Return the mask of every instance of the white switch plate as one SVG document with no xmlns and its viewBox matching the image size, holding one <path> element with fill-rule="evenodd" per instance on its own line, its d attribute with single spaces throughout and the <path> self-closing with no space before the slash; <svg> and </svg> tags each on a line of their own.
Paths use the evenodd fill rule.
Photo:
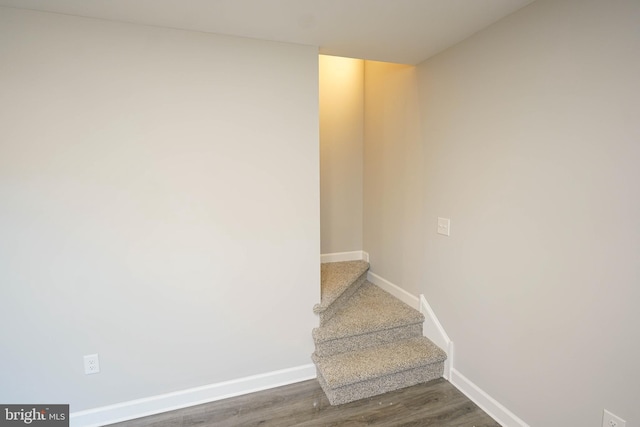
<svg viewBox="0 0 640 427">
<path fill-rule="evenodd" d="M 444 218 L 438 217 L 438 220 L 437 233 L 442 235 L 449 236 L 450 234 L 450 219 L 448 218 Z"/>
<path fill-rule="evenodd" d="M 85 355 L 84 358 L 84 366 L 85 374 L 89 375 L 90 374 L 95 374 L 100 372 L 100 368 L 98 354 L 93 354 L 91 355 Z"/>
<path fill-rule="evenodd" d="M 603 419 L 602 426 L 605 427 L 625 427 L 626 425 L 626 421 L 613 414 L 605 409 L 603 412 Z"/>
</svg>

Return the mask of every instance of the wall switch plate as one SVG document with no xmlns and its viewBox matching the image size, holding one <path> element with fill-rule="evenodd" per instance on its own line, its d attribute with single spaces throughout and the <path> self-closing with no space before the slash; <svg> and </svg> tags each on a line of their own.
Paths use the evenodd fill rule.
<svg viewBox="0 0 640 427">
<path fill-rule="evenodd" d="M 95 374 L 100 372 L 100 368 L 98 354 L 94 354 L 90 355 L 84 355 L 84 370 L 87 375 L 91 374 Z"/>
<path fill-rule="evenodd" d="M 615 415 L 605 409 L 603 412 L 603 416 L 602 427 L 625 427 L 626 425 L 626 421 Z"/>
<path fill-rule="evenodd" d="M 450 219 L 448 218 L 444 218 L 438 217 L 437 233 L 442 235 L 449 236 L 450 234 Z"/>
</svg>

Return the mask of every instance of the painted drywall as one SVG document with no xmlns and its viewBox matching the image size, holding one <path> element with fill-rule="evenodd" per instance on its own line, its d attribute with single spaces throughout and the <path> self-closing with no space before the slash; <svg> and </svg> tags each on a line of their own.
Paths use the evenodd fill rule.
<svg viewBox="0 0 640 427">
<path fill-rule="evenodd" d="M 318 322 L 311 309 L 319 299 L 319 248 L 318 60 L 316 48 L 0 8 L 0 236 L 0 325 L 0 401 L 4 403 L 71 403 L 71 412 L 307 364 L 313 348 L 310 331 Z M 102 373 L 84 376 L 83 354 L 99 353 Z"/>
<path fill-rule="evenodd" d="M 423 146 L 420 142 L 420 118 L 418 112 L 418 92 L 416 70 L 415 66 L 371 61 L 365 61 L 365 127 L 364 168 L 364 250 L 370 254 L 371 270 L 394 283 L 402 284 L 405 289 L 416 290 L 424 280 L 423 259 L 425 241 L 424 196 Z"/>
<path fill-rule="evenodd" d="M 539 0 L 417 67 L 419 138 L 401 142 L 400 153 L 387 154 L 383 151 L 402 138 L 403 116 L 383 106 L 386 99 L 411 98 L 413 89 L 408 81 L 403 94 L 386 94 L 386 86 L 402 80 L 402 68 L 378 68 L 386 82 L 370 88 L 368 63 L 366 67 L 366 94 L 377 95 L 378 110 L 365 109 L 365 212 L 378 211 L 376 220 L 365 217 L 364 250 L 369 251 L 376 273 L 416 294 L 424 294 L 456 346 L 455 368 L 531 426 L 598 426 L 605 408 L 627 420 L 627 426 L 640 426 L 640 369 L 639 311 L 640 291 L 640 142 L 640 31 L 640 3 L 633 0 Z M 425 280 L 417 284 L 412 266 L 387 265 L 388 248 L 418 247 L 425 238 L 420 264 Z M 406 223 L 407 198 L 413 197 L 423 222 Z M 437 216 L 451 217 L 451 237 L 436 235 Z M 374 171 L 389 177 L 405 174 L 391 189 Z M 404 153 L 421 153 L 418 165 L 405 160 Z M 415 225 L 415 241 L 408 242 L 407 229 Z M 371 135 L 390 130 L 383 142 Z M 406 151 L 411 142 L 421 146 Z M 392 196 L 394 188 L 405 194 Z M 370 110 L 377 114 L 371 124 Z"/>
<path fill-rule="evenodd" d="M 321 250 L 323 254 L 362 250 L 363 220 L 363 135 L 364 107 L 363 103 L 364 87 L 364 60 L 321 55 L 319 59 L 320 138 L 321 196 Z"/>
</svg>

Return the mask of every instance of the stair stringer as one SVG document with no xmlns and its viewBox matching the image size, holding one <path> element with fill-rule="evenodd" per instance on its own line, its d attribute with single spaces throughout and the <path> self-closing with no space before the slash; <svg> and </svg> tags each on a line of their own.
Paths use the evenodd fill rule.
<svg viewBox="0 0 640 427">
<path fill-rule="evenodd" d="M 452 371 L 454 368 L 454 343 L 449 337 L 423 293 L 419 298 L 391 282 L 376 274 L 369 270 L 368 275 L 368 280 L 374 284 L 410 306 L 418 309 L 425 317 L 423 328 L 423 336 L 428 338 L 446 352 L 447 356 L 445 363 L 444 373 L 443 378 L 450 380 Z"/>
</svg>

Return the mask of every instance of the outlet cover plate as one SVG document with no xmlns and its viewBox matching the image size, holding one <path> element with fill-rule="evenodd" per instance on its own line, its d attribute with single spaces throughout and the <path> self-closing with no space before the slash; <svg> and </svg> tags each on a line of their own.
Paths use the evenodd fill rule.
<svg viewBox="0 0 640 427">
<path fill-rule="evenodd" d="M 84 370 L 86 375 L 92 374 L 96 374 L 100 372 L 99 358 L 98 354 L 84 355 Z"/>
<path fill-rule="evenodd" d="M 603 418 L 602 427 L 625 427 L 626 425 L 626 421 L 615 415 L 605 409 L 603 412 Z"/>
</svg>

